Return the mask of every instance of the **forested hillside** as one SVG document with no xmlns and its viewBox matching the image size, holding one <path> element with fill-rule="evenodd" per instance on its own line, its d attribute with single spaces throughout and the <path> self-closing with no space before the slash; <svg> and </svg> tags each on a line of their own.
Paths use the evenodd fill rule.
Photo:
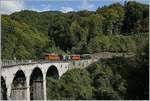
<svg viewBox="0 0 150 101">
<path fill-rule="evenodd" d="M 109 6 L 105 6 L 101 8 L 99 8 L 95 11 L 83 11 L 63 13 L 58 11 L 52 11 L 42 12 L 28 11 L 26 10 L 19 12 L 14 13 L 10 15 L 2 15 L 2 59 L 12 59 L 15 57 L 18 59 L 37 59 L 42 58 L 43 52 L 53 52 L 61 54 L 82 53 L 91 53 L 107 51 L 112 52 L 134 52 L 138 49 L 137 44 L 140 42 L 147 41 L 148 39 L 149 7 L 150 6 L 131 1 L 133 2 L 127 2 L 123 5 L 116 3 Z"/>
<path fill-rule="evenodd" d="M 59 11 L 53 11 L 39 12 L 26 10 L 8 15 L 2 15 L 1 19 L 2 25 L 2 29 L 1 35 L 2 41 L 2 59 L 14 59 L 15 57 L 19 60 L 28 59 L 33 59 L 37 60 L 42 58 L 44 52 L 52 52 L 60 54 L 84 54 L 88 53 L 111 52 L 117 52 L 126 53 L 131 52 L 135 54 L 134 56 L 130 57 L 114 57 L 110 59 L 101 59 L 95 63 L 90 65 L 85 69 L 75 69 L 69 70 L 61 76 L 59 80 L 54 79 L 51 77 L 47 77 L 47 99 L 66 100 L 122 100 L 122 99 L 127 100 L 149 100 L 149 5 L 143 4 L 133 1 L 129 1 L 122 5 L 118 3 L 113 4 L 99 8 L 95 11 L 83 11 L 63 13 Z"/>
</svg>

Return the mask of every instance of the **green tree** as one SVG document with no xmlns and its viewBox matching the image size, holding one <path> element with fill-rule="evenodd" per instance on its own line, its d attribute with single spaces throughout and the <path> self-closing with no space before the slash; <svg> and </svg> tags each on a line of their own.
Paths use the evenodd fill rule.
<svg viewBox="0 0 150 101">
<path fill-rule="evenodd" d="M 100 63 L 96 63 L 92 65 L 88 68 L 88 70 L 90 74 L 91 78 L 93 81 L 92 85 L 93 85 L 95 89 L 94 90 L 94 98 L 97 99 L 102 99 L 100 100 L 109 99 L 123 99 L 124 97 L 125 92 L 126 94 L 126 89 L 125 84 L 126 86 L 125 79 L 123 79 L 119 73 L 115 72 L 109 67 L 104 65 L 100 65 Z"/>
<path fill-rule="evenodd" d="M 123 6 L 118 3 L 114 3 L 116 4 L 113 4 L 107 7 L 106 6 L 102 8 L 97 9 L 96 13 L 101 14 L 102 14 L 103 18 L 104 16 L 103 27 L 103 34 L 108 35 L 116 34 L 120 34 L 121 32 L 122 24 L 124 23 L 122 23 L 124 19 L 124 10 Z"/>
<path fill-rule="evenodd" d="M 141 23 L 145 21 L 143 21 L 145 17 L 145 20 L 148 15 L 148 8 L 146 6 L 148 5 L 144 5 L 134 1 L 128 1 L 130 2 L 126 2 L 125 5 L 125 17 L 124 24 L 123 28 L 125 33 L 138 32 L 140 31 L 140 33 L 143 27 L 144 29 L 144 27 Z M 147 29 L 148 29 L 148 22 L 144 22 L 147 24 L 144 24 L 146 28 Z M 147 30 L 144 30 L 144 32 L 147 31 Z"/>
<path fill-rule="evenodd" d="M 66 73 L 61 77 L 59 81 L 53 81 L 49 79 L 48 82 L 48 99 L 58 99 L 62 100 L 60 99 L 69 100 L 76 100 L 83 99 L 83 100 L 87 99 L 91 99 L 92 97 L 92 92 L 91 79 L 89 78 L 89 74 L 86 70 L 82 69 L 74 69 L 72 70 L 71 70 Z"/>
</svg>

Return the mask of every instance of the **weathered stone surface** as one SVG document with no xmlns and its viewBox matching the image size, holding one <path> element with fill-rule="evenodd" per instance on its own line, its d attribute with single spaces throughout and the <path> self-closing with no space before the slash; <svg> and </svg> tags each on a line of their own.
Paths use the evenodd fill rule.
<svg viewBox="0 0 150 101">
<path fill-rule="evenodd" d="M 30 100 L 31 98 L 30 96 L 34 97 L 34 99 L 45 99 L 46 101 L 46 78 L 47 72 L 51 67 L 55 67 L 57 68 L 59 77 L 60 77 L 68 70 L 75 68 L 84 68 L 90 64 L 96 61 L 96 60 L 89 59 L 89 60 L 72 61 L 64 62 L 59 62 L 61 61 L 55 62 L 44 63 L 30 64 L 18 65 L 8 66 L 2 67 L 1 76 L 3 76 L 5 80 L 6 84 L 7 92 L 7 99 L 12 99 L 16 100 L 23 99 Z M 19 70 L 23 71 L 25 76 L 25 79 L 26 89 L 23 90 L 23 86 L 21 89 L 17 90 L 12 88 L 12 86 L 13 80 L 16 74 Z M 32 87 L 34 91 L 33 92 L 32 91 L 33 95 L 30 93 L 31 89 L 30 81 L 31 75 L 34 72 L 32 71 L 36 68 L 39 68 L 41 70 L 42 74 L 43 75 L 42 80 L 37 83 L 33 83 L 32 85 L 33 85 Z M 40 93 L 43 93 L 42 96 L 38 96 L 42 94 Z M 37 89 L 38 87 L 38 90 L 34 90 Z M 16 95 L 20 94 L 19 95 L 19 96 Z"/>
</svg>

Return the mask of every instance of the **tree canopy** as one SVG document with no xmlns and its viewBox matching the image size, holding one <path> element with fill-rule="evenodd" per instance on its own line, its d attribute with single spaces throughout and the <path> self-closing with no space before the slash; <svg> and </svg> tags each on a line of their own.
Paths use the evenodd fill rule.
<svg viewBox="0 0 150 101">
<path fill-rule="evenodd" d="M 99 8 L 95 11 L 89 11 L 83 10 L 85 11 L 72 12 L 64 13 L 57 11 L 37 12 L 33 11 L 25 10 L 8 15 L 2 15 L 2 59 L 12 59 L 15 57 L 18 59 L 37 59 L 42 58 L 42 52 L 54 52 L 60 54 L 70 53 L 75 54 L 102 52 L 104 51 L 113 52 L 132 52 L 136 50 L 135 47 L 140 41 L 144 40 L 149 36 L 144 34 L 149 32 L 149 28 L 148 30 L 149 7 L 150 6 L 133 1 L 129 1 L 123 5 L 116 3 L 106 6 Z"/>
</svg>

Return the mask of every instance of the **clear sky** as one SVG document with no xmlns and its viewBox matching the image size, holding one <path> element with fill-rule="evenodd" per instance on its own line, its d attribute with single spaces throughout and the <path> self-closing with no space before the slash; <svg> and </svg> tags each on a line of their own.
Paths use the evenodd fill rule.
<svg viewBox="0 0 150 101">
<path fill-rule="evenodd" d="M 48 10 L 56 11 L 56 10 L 64 12 L 72 11 L 87 10 L 93 11 L 97 9 L 99 7 L 101 7 L 105 5 L 109 5 L 113 3 L 118 2 L 122 4 L 124 4 L 125 1 L 128 1 L 126 0 L 0 0 L 0 12 L 3 14 L 10 14 L 16 11 L 25 10 L 32 10 L 40 12 L 43 11 L 50 11 Z M 133 1 L 137 1 L 145 4 L 149 4 L 149 0 L 135 0 Z"/>
</svg>

